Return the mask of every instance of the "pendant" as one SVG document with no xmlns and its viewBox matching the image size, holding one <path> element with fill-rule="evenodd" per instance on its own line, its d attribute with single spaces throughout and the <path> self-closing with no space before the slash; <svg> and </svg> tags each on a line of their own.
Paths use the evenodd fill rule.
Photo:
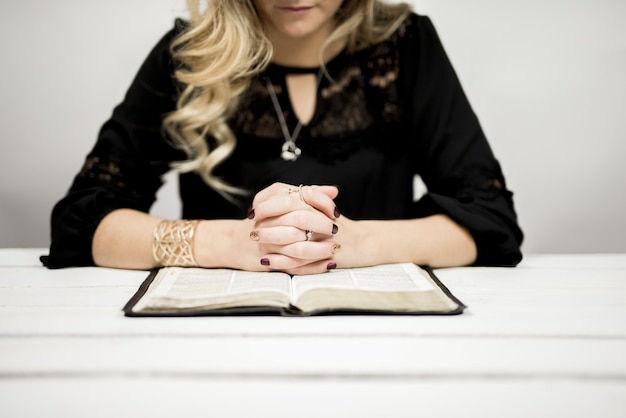
<svg viewBox="0 0 626 418">
<path fill-rule="evenodd" d="M 282 147 L 281 158 L 286 161 L 296 161 L 301 154 L 301 149 L 297 147 L 293 141 L 286 141 Z"/>
</svg>

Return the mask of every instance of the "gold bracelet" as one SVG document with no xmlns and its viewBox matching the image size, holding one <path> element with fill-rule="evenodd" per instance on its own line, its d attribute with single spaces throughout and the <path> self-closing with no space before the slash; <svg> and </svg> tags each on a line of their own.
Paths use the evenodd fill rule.
<svg viewBox="0 0 626 418">
<path fill-rule="evenodd" d="M 198 265 L 193 254 L 193 240 L 198 221 L 194 220 L 163 220 L 158 224 L 153 233 L 152 248 L 153 257 L 159 266 L 197 267 Z"/>
</svg>

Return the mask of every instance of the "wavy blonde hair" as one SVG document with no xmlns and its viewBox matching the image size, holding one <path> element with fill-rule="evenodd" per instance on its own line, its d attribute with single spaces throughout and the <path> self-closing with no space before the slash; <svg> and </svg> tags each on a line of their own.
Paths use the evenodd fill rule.
<svg viewBox="0 0 626 418">
<path fill-rule="evenodd" d="M 163 126 L 175 145 L 185 151 L 188 159 L 174 165 L 181 172 L 196 171 L 208 185 L 229 199 L 234 194 L 245 194 L 243 190 L 227 183 L 213 175 L 213 170 L 232 153 L 236 144 L 236 138 L 226 122 L 236 109 L 241 95 L 248 87 L 252 78 L 266 68 L 272 59 L 273 48 L 263 29 L 262 23 L 251 0 L 186 0 L 189 16 L 189 25 L 175 40 L 171 47 L 173 57 L 179 67 L 174 74 L 182 87 L 176 110 L 164 117 Z M 402 22 L 410 10 L 410 6 L 404 3 L 387 4 L 377 0 L 345 0 L 337 14 L 337 27 L 326 42 L 320 56 L 320 65 L 324 64 L 322 58 L 324 49 L 338 40 L 347 39 L 347 51 L 353 52 L 382 41 L 391 35 Z"/>
</svg>

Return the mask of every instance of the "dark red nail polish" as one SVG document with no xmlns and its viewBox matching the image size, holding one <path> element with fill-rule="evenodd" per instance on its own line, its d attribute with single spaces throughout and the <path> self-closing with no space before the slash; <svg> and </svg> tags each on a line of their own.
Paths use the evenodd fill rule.
<svg viewBox="0 0 626 418">
<path fill-rule="evenodd" d="M 270 260 L 266 258 L 264 258 L 260 260 L 261 265 L 265 266 L 269 266 L 270 264 Z"/>
<path fill-rule="evenodd" d="M 337 268 L 337 264 L 333 262 L 329 262 L 327 266 L 327 270 L 332 270 Z"/>
<path fill-rule="evenodd" d="M 251 220 L 252 219 L 255 217 L 255 211 L 254 209 L 250 209 L 247 215 L 247 218 Z"/>
<path fill-rule="evenodd" d="M 332 232 L 333 235 L 337 233 L 338 231 L 338 227 L 335 223 L 334 225 L 333 223 Z"/>
<path fill-rule="evenodd" d="M 334 212 L 334 214 L 333 212 L 335 218 L 339 218 L 341 214 L 340 213 L 339 209 L 336 207 L 335 206 Z"/>
</svg>

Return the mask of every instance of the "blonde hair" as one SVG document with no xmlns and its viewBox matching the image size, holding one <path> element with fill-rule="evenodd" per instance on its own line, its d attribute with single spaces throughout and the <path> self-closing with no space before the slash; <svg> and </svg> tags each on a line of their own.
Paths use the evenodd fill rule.
<svg viewBox="0 0 626 418">
<path fill-rule="evenodd" d="M 272 45 L 266 36 L 252 0 L 208 0 L 206 6 L 202 11 L 201 0 L 187 0 L 189 15 L 189 26 L 176 38 L 171 47 L 173 56 L 178 65 L 175 75 L 182 86 L 176 109 L 164 118 L 163 126 L 176 146 L 185 151 L 189 159 L 176 164 L 175 168 L 182 172 L 196 171 L 208 185 L 229 199 L 235 194 L 244 194 L 243 190 L 227 183 L 213 175 L 213 170 L 233 152 L 237 139 L 226 123 L 238 105 L 240 96 L 248 87 L 252 78 L 266 68 L 272 59 L 273 51 Z M 338 25 L 327 41 L 323 50 L 334 42 L 346 38 L 348 52 L 353 52 L 384 40 L 393 33 L 402 22 L 411 9 L 407 4 L 386 4 L 376 0 L 345 0 L 337 15 Z M 212 139 L 209 144 L 207 137 Z"/>
</svg>

